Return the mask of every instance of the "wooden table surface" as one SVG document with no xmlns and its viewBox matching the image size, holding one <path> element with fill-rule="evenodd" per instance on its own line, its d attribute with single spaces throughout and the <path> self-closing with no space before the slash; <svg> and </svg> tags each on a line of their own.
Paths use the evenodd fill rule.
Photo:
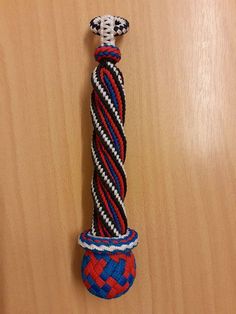
<svg viewBox="0 0 236 314">
<path fill-rule="evenodd" d="M 127 314 L 236 314 L 236 308 L 236 70 L 236 5 L 234 0 L 178 0 L 128 0 L 124 1 L 60 0 L 0 0 L 0 257 L 0 314 Z M 93 166 L 91 161 L 90 146 L 92 128 L 89 110 L 90 86 L 90 73 L 96 65 L 92 55 L 100 40 L 88 29 L 88 22 L 95 16 L 109 13 L 126 17 L 131 25 L 129 33 L 117 42 L 123 57 L 119 65 L 125 77 L 127 100 L 126 132 L 128 143 L 127 159 L 125 165 L 128 177 L 128 190 L 126 201 L 129 225 L 139 231 L 140 244 L 134 251 L 137 263 L 137 278 L 131 290 L 120 299 L 108 301 L 97 299 L 88 293 L 81 282 L 80 267 L 83 250 L 76 245 L 77 234 L 90 226 L 92 207 L 90 184 Z"/>
</svg>

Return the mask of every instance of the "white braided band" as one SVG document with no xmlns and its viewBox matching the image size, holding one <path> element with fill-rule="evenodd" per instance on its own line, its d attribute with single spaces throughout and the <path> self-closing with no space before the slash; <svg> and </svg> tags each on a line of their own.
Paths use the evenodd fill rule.
<svg viewBox="0 0 236 314">
<path fill-rule="evenodd" d="M 133 249 L 138 243 L 138 235 L 136 231 L 128 228 L 126 234 L 116 237 L 108 238 L 110 237 L 103 237 L 93 236 L 89 231 L 82 233 L 78 239 L 78 243 L 84 248 L 92 251 L 105 252 L 122 252 Z"/>
</svg>

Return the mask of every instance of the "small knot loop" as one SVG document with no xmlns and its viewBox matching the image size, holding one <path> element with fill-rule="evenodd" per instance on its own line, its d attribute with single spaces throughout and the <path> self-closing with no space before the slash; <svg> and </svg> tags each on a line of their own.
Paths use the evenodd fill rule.
<svg viewBox="0 0 236 314">
<path fill-rule="evenodd" d="M 118 47 L 114 46 L 107 45 L 103 45 L 96 48 L 95 53 L 95 59 L 97 62 L 108 61 L 109 61 L 115 64 L 116 63 L 120 61 L 121 57 L 120 49 Z"/>
<path fill-rule="evenodd" d="M 115 45 L 115 36 L 117 36 L 122 35 L 128 32 L 129 26 L 129 22 L 125 19 L 119 16 L 105 15 L 103 16 L 98 16 L 91 20 L 90 23 L 90 29 L 96 34 L 101 36 L 101 45 Z"/>
</svg>

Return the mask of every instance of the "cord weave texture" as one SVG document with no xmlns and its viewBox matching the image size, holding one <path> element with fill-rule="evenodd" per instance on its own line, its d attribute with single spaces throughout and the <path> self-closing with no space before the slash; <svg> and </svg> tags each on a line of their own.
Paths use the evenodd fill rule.
<svg viewBox="0 0 236 314">
<path fill-rule="evenodd" d="M 134 256 L 132 252 L 128 251 L 124 253 L 118 252 L 120 253 L 109 254 L 99 253 L 95 253 L 89 250 L 86 250 L 83 260 L 82 267 L 82 278 L 85 285 L 90 292 L 95 295 L 99 297 L 107 299 L 116 298 L 127 292 L 132 285 L 134 281 L 136 273 L 136 268 Z"/>
<path fill-rule="evenodd" d="M 100 46 L 95 53 L 95 58 L 100 59 L 100 63 L 94 71 L 92 75 L 92 80 L 93 90 L 91 100 L 91 112 L 94 129 L 92 143 L 92 155 L 94 163 L 94 172 L 92 184 L 92 192 L 94 203 L 94 210 L 92 230 L 92 234 L 99 236 L 104 236 L 109 237 L 114 236 L 118 236 L 125 233 L 127 229 L 127 221 L 124 203 L 127 188 L 126 183 L 126 176 L 123 164 L 126 156 L 126 140 L 123 126 L 125 118 L 125 97 L 123 85 L 123 76 L 115 65 L 115 60 L 119 59 L 118 48 L 108 46 L 109 50 L 105 50 L 102 54 Z M 103 50 L 108 47 L 102 46 Z"/>
<path fill-rule="evenodd" d="M 94 128 L 91 147 L 94 169 L 91 187 L 94 206 L 91 230 L 83 232 L 79 238 L 79 244 L 86 250 L 82 263 L 82 278 L 85 285 L 90 292 L 99 297 L 108 299 L 119 297 L 127 291 L 133 283 L 136 273 L 136 266 L 134 256 L 131 251 L 138 243 L 138 236 L 136 231 L 128 228 L 126 212 L 124 202 L 127 190 L 126 175 L 124 165 L 126 154 L 126 140 L 124 128 L 126 106 L 123 75 L 116 65 L 121 59 L 120 49 L 115 46 L 115 36 L 128 32 L 129 22 L 123 18 L 108 15 L 94 18 L 89 24 L 93 32 L 101 36 L 101 44 L 95 51 L 95 59 L 99 64 L 92 73 L 91 80 L 93 88 L 90 107 L 92 122 Z"/>
</svg>

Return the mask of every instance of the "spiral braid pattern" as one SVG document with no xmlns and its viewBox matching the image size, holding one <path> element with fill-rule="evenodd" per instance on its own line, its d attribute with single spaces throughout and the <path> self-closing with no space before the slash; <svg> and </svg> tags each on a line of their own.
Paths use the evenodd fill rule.
<svg viewBox="0 0 236 314">
<path fill-rule="evenodd" d="M 92 74 L 92 80 L 93 90 L 91 100 L 91 112 L 94 129 L 92 144 L 92 153 L 95 169 L 92 184 L 92 191 L 94 202 L 94 215 L 92 233 L 98 236 L 118 236 L 125 233 L 127 229 L 127 221 L 124 203 L 127 188 L 126 183 L 126 176 L 123 165 L 126 154 L 126 140 L 123 126 L 125 118 L 125 97 L 123 85 L 123 78 L 121 74 L 114 64 L 109 61 L 104 62 L 104 59 L 111 59 L 112 53 L 104 55 L 99 64 Z M 100 49 L 96 52 L 95 57 L 100 53 Z"/>
</svg>

